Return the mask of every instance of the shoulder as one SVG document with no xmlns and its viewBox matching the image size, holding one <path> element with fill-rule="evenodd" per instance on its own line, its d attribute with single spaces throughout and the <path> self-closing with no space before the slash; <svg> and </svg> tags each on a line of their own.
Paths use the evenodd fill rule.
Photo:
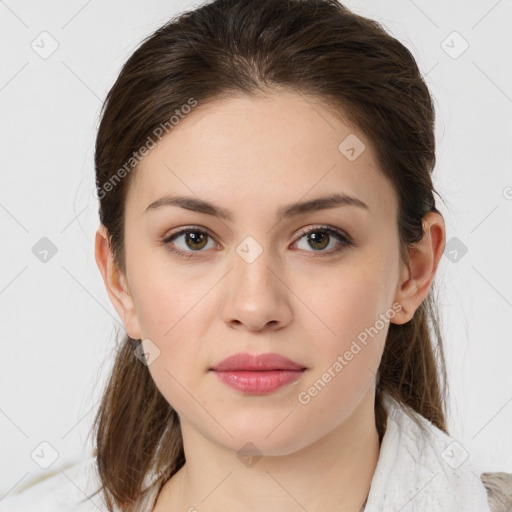
<svg viewBox="0 0 512 512">
<path fill-rule="evenodd" d="M 437 476 L 429 484 L 427 491 L 419 495 L 415 502 L 426 501 L 423 508 L 418 506 L 418 510 L 444 509 L 499 512 L 512 511 L 512 474 L 501 472 L 483 472 L 481 459 L 478 454 L 464 446 L 463 442 L 442 431 L 421 415 L 410 408 L 386 396 L 384 402 L 388 414 L 386 430 L 380 452 L 391 461 L 385 467 L 391 476 L 386 476 L 388 481 L 396 480 L 397 484 L 405 482 L 408 487 L 417 485 L 432 475 Z M 403 462 L 403 468 L 398 479 L 395 474 L 400 468 L 395 464 L 399 457 Z M 388 430 L 390 435 L 385 445 Z M 448 502 L 454 505 L 447 506 Z"/>
<path fill-rule="evenodd" d="M 481 474 L 480 478 L 485 487 L 487 492 L 489 505 L 491 512 L 508 512 L 512 510 L 512 473 L 500 472 L 487 472 Z"/>
<path fill-rule="evenodd" d="M 0 500 L 0 512 L 29 512 L 36 503 L 38 512 L 68 512 L 72 510 L 76 512 L 96 512 L 100 510 L 107 510 L 101 490 L 101 484 L 96 470 L 95 457 L 88 456 L 29 486 L 17 493 L 12 492 Z"/>
</svg>

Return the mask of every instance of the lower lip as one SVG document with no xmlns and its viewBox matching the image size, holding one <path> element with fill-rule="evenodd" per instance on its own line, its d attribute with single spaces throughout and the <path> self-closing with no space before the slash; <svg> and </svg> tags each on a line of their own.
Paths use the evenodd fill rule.
<svg viewBox="0 0 512 512">
<path fill-rule="evenodd" d="M 245 393 L 256 394 L 262 394 L 271 392 L 285 385 L 298 380 L 305 370 L 273 370 L 269 371 L 213 371 L 224 384 Z"/>
</svg>

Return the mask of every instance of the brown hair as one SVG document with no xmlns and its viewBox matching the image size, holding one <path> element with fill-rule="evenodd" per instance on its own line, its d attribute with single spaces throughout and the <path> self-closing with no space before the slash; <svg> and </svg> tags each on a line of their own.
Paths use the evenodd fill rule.
<svg viewBox="0 0 512 512">
<path fill-rule="evenodd" d="M 175 17 L 142 42 L 123 67 L 104 104 L 95 147 L 96 188 L 100 202 L 100 220 L 107 229 L 115 264 L 124 272 L 123 224 L 125 199 L 133 170 L 137 167 L 141 147 L 149 145 L 174 116 L 178 121 L 191 103 L 202 104 L 232 94 L 252 95 L 259 91 L 286 88 L 317 98 L 367 136 L 375 149 L 381 171 L 392 183 L 399 199 L 398 224 L 401 257 L 408 263 L 408 248 L 423 237 L 422 217 L 429 211 L 436 211 L 431 175 L 435 162 L 434 109 L 430 94 L 410 51 L 375 21 L 355 14 L 335 0 L 216 0 Z M 115 360 L 93 427 L 95 433 L 97 466 L 108 506 L 112 510 L 112 501 L 123 510 L 135 510 L 144 494 L 145 478 L 151 472 L 157 476 L 152 485 L 161 487 L 185 463 L 179 417 L 157 388 L 146 366 L 133 355 L 139 341 L 125 335 L 117 349 Z M 376 426 L 381 440 L 386 427 L 386 415 L 381 399 L 383 390 L 446 432 L 444 405 L 446 401 L 446 372 L 438 315 L 432 289 L 408 323 L 390 325 L 378 374 L 375 401 Z"/>
</svg>

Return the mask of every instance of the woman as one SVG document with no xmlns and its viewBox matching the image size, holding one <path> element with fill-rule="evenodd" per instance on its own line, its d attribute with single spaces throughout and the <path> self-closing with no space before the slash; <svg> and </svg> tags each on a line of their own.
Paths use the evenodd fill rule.
<svg viewBox="0 0 512 512">
<path fill-rule="evenodd" d="M 168 22 L 144 42 L 126 63 L 105 102 L 96 142 L 95 165 L 101 224 L 96 235 L 96 259 L 108 293 L 126 328 L 95 423 L 96 455 L 77 468 L 72 479 L 85 494 L 80 509 L 137 510 L 309 510 L 357 511 L 397 510 L 504 511 L 508 492 L 495 475 L 482 474 L 474 455 L 448 433 L 445 419 L 446 379 L 441 336 L 433 296 L 434 278 L 445 244 L 445 221 L 436 206 L 431 175 L 435 162 L 434 111 L 430 95 L 411 53 L 374 21 L 354 14 L 334 0 L 215 0 Z"/>
</svg>

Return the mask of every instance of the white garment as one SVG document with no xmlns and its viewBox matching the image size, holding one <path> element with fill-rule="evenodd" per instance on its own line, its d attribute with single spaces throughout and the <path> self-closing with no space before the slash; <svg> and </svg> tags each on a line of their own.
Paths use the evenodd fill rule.
<svg viewBox="0 0 512 512">
<path fill-rule="evenodd" d="M 388 414 L 387 427 L 382 440 L 379 457 L 372 481 L 365 512 L 389 511 L 412 512 L 490 512 L 486 490 L 480 479 L 482 471 L 477 460 L 454 438 L 443 432 L 422 416 L 411 410 L 423 427 L 422 429 L 406 414 L 400 405 L 386 392 L 383 396 L 383 402 Z"/>
<path fill-rule="evenodd" d="M 420 428 L 386 392 L 383 396 L 383 402 L 388 414 L 387 426 L 381 445 L 378 462 L 372 481 L 365 512 L 490 512 L 486 490 L 480 479 L 481 470 L 462 444 L 446 434 L 420 415 L 410 409 L 424 428 Z M 100 486 L 94 456 L 89 456 L 77 464 L 31 487 L 19 494 L 10 494 L 0 501 L 0 512 L 108 512 L 101 492 L 88 499 Z M 149 512 L 156 499 L 156 489 L 147 499 L 143 508 L 144 512 Z"/>
</svg>

